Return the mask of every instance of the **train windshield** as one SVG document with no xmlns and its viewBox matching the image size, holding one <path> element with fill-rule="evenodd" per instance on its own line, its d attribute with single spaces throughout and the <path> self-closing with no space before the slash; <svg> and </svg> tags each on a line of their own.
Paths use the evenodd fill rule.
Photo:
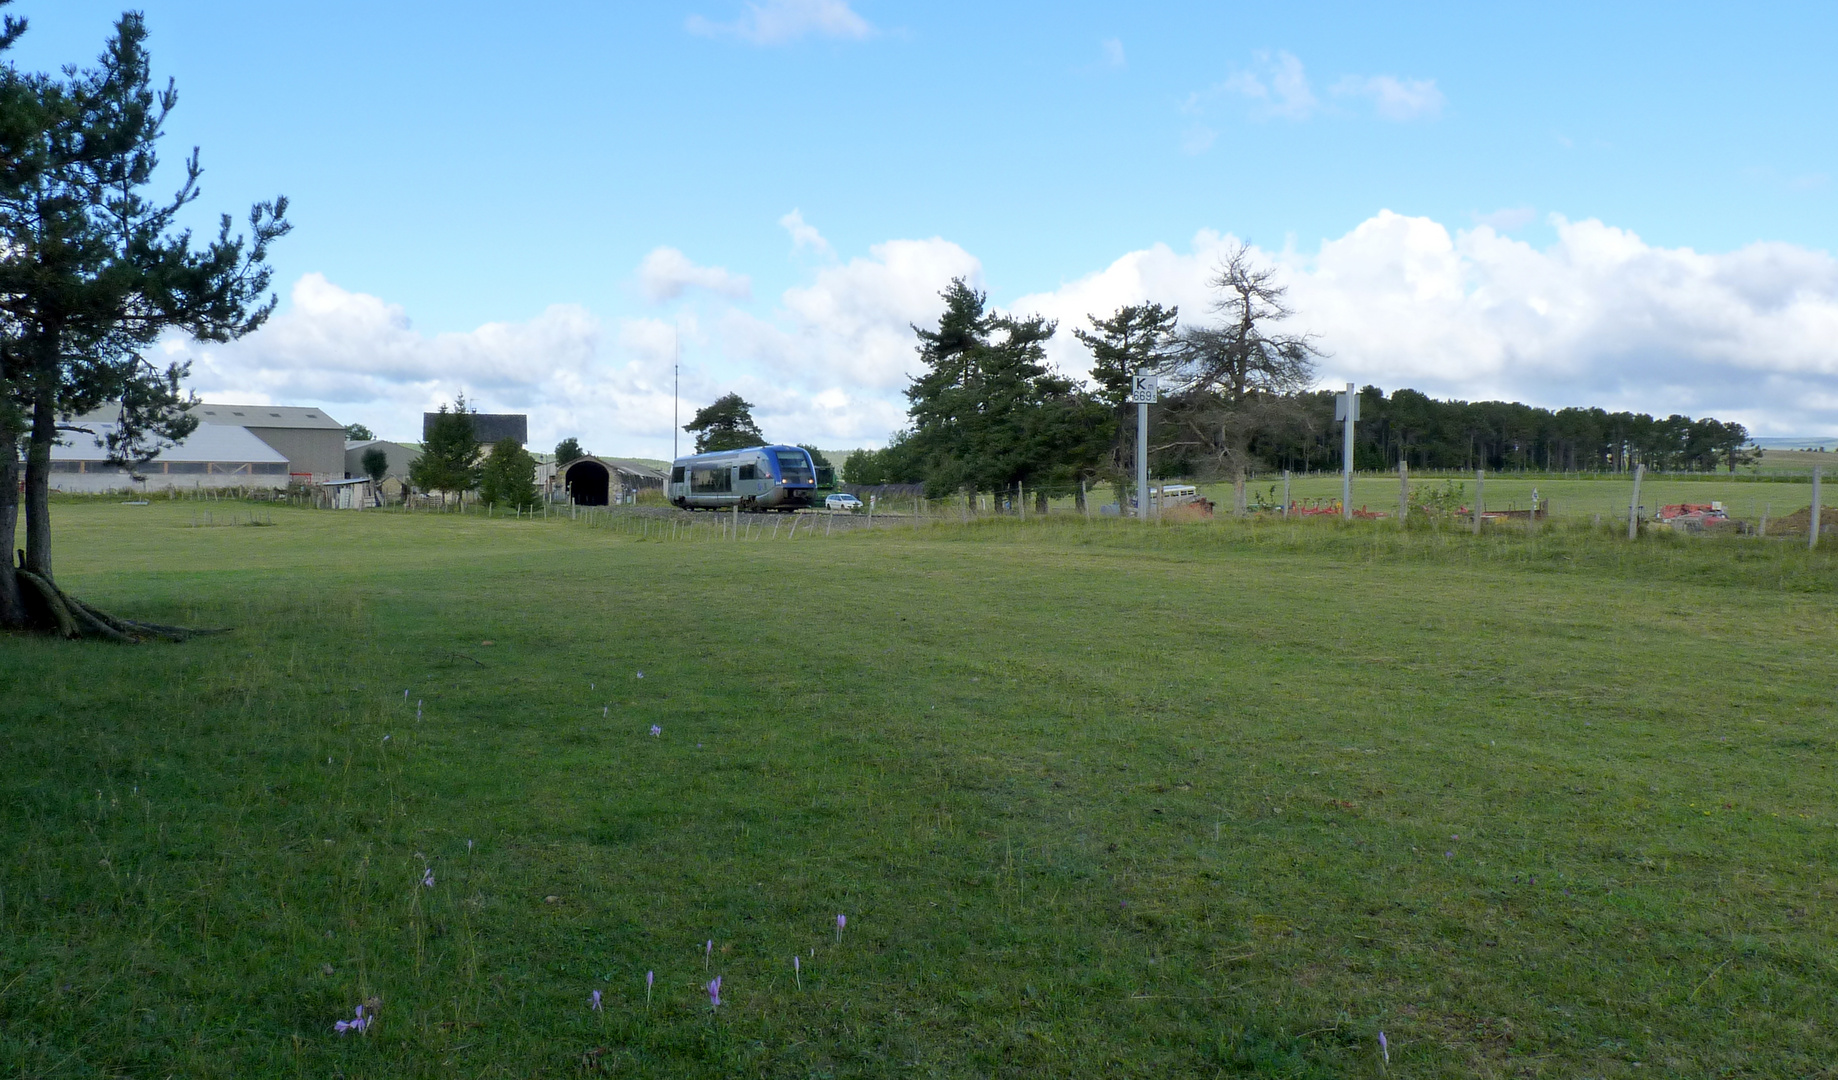
<svg viewBox="0 0 1838 1080">
<path fill-rule="evenodd" d="M 810 459 L 802 450 L 780 450 L 775 452 L 782 480 L 792 484 L 809 484 L 815 482 Z"/>
</svg>

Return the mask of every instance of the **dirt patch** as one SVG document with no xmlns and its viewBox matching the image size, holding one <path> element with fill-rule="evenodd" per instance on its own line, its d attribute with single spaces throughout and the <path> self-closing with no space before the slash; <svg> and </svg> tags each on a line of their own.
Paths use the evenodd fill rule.
<svg viewBox="0 0 1838 1080">
<path fill-rule="evenodd" d="M 1809 505 L 1790 515 L 1769 520 L 1767 529 L 1769 536 L 1807 535 L 1811 520 L 1811 509 Z M 1838 507 L 1827 506 L 1822 508 L 1820 523 L 1821 540 L 1830 535 L 1838 543 Z"/>
</svg>

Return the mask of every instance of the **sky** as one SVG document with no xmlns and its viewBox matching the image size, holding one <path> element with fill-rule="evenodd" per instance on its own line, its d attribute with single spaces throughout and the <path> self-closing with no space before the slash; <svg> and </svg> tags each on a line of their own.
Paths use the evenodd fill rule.
<svg viewBox="0 0 1838 1080">
<path fill-rule="evenodd" d="M 891 0 L 686 0 L 682 3 L 143 0 L 156 72 L 179 88 L 163 156 L 175 164 L 197 145 L 206 169 L 197 225 L 285 193 L 295 227 L 272 254 L 280 306 L 268 326 L 233 344 L 163 343 L 206 400 L 316 405 L 387 437 L 418 438 L 421 413 L 462 393 L 483 411 L 528 412 L 534 449 L 574 435 L 593 453 L 669 457 L 675 422 L 729 390 L 748 398 L 768 438 L 838 448 L 881 445 L 904 423 L 904 389 L 916 368 L 911 325 L 935 323 L 949 279 L 962 275 L 1004 310 L 1057 318 L 1052 363 L 1080 375 L 1089 361 L 1069 331 L 1128 302 L 1178 303 L 1184 323 L 1209 319 L 1209 276 L 1236 242 L 1277 269 L 1297 313 L 1287 328 L 1318 335 L 1321 383 L 1410 387 L 1436 396 L 1719 416 L 1772 436 L 1838 436 L 1838 190 L 1835 4 L 1560 3 L 910 3 Z M 10 60 L 32 71 L 92 62 L 121 8 L 94 0 L 14 0 L 31 27 Z"/>
</svg>

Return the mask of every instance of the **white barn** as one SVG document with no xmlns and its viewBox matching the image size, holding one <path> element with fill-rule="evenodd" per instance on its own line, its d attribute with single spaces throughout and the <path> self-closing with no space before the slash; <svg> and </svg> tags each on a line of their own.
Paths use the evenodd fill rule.
<svg viewBox="0 0 1838 1080">
<path fill-rule="evenodd" d="M 96 435 L 72 434 L 68 445 L 53 446 L 50 481 L 51 489 L 66 492 L 162 491 L 173 488 L 212 488 L 285 489 L 289 482 L 289 458 L 244 427 L 203 423 L 180 444 L 167 448 L 152 460 L 132 470 L 107 463 L 104 441 L 115 429 L 114 423 L 86 422 Z"/>
</svg>

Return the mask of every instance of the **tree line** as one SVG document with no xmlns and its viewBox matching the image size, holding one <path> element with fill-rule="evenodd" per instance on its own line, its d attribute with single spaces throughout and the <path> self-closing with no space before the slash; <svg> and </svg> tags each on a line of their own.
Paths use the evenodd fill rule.
<svg viewBox="0 0 1838 1080">
<path fill-rule="evenodd" d="M 857 451 L 846 460 L 844 480 L 855 485 L 923 484 L 931 496 L 1032 490 L 1039 501 L 1107 482 L 1123 502 L 1137 456 L 1135 407 L 1129 400 L 1132 374 L 1150 370 L 1160 380 L 1161 401 L 1152 407 L 1146 454 L 1153 477 L 1231 478 L 1238 486 L 1260 469 L 1339 470 L 1342 444 L 1331 391 L 1314 389 L 1319 350 L 1312 335 L 1286 329 L 1294 313 L 1272 268 L 1258 265 L 1242 244 L 1225 255 L 1212 277 L 1209 319 L 1183 325 L 1178 308 L 1151 302 L 1128 305 L 1073 331 L 1093 357 L 1088 381 L 1051 370 L 1044 350 L 1057 325 L 1037 315 L 1018 316 L 989 309 L 986 295 L 957 278 L 940 294 L 945 307 L 935 328 L 913 326 L 921 369 L 907 389 L 909 424 L 882 449 Z M 1608 471 L 1643 465 L 1652 470 L 1707 470 L 1748 461 L 1748 433 L 1739 423 L 1584 408 L 1546 409 L 1510 402 L 1438 401 L 1412 389 L 1385 392 L 1371 385 L 1361 391 L 1361 421 L 1356 425 L 1355 468 L 1390 469 L 1402 461 L 1417 469 Z"/>
</svg>

